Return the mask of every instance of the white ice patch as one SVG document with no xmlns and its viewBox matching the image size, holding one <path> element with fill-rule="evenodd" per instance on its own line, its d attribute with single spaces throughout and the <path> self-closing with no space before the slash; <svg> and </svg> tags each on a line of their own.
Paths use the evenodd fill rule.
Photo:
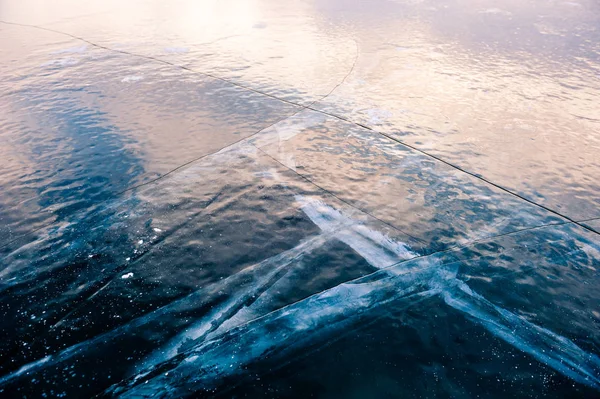
<svg viewBox="0 0 600 399">
<path fill-rule="evenodd" d="M 334 237 L 343 242 L 354 250 L 373 266 L 380 269 L 391 266 L 401 260 L 409 259 L 419 255 L 411 251 L 406 244 L 394 241 L 387 236 L 364 225 L 359 223 L 337 210 L 317 199 L 311 199 L 301 196 L 296 196 L 296 201 L 300 203 L 303 211 L 324 233 L 337 231 Z"/>
<path fill-rule="evenodd" d="M 130 76 L 126 76 L 120 81 L 126 83 L 139 81 L 143 79 L 143 76 L 141 75 L 128 75 Z"/>
<path fill-rule="evenodd" d="M 165 52 L 170 53 L 180 54 L 189 52 L 189 49 L 185 47 L 167 47 L 163 49 Z"/>
<path fill-rule="evenodd" d="M 377 125 L 383 123 L 388 119 L 394 115 L 389 111 L 383 109 L 373 108 L 375 109 L 370 109 L 366 110 L 366 112 L 369 118 L 368 123 L 372 125 Z"/>
<path fill-rule="evenodd" d="M 308 198 L 300 195 L 295 196 L 295 200 L 299 203 L 302 210 L 311 220 L 315 224 L 323 231 L 327 233 L 333 232 L 335 230 L 339 229 L 341 223 L 351 224 L 352 222 L 350 218 L 344 215 L 339 211 L 327 205 L 320 200 Z"/>
</svg>

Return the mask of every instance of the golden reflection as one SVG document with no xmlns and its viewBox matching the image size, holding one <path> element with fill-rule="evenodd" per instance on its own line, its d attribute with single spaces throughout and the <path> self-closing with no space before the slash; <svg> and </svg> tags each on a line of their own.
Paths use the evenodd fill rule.
<svg viewBox="0 0 600 399">
<path fill-rule="evenodd" d="M 35 0 L 27 0 L 27 6 L 5 5 L 0 9 L 3 18 L 12 17 L 26 23 L 41 21 L 51 27 L 132 53 L 147 55 L 214 74 L 292 101 L 307 103 L 325 94 L 342 81 L 352 66 L 358 49 L 358 61 L 347 81 L 317 107 L 393 134 L 414 145 L 433 152 L 504 185 L 547 199 L 554 206 L 598 187 L 588 176 L 599 176 L 600 126 L 598 64 L 594 54 L 598 55 L 597 33 L 592 28 L 599 21 L 593 4 L 581 3 L 536 6 L 513 1 L 498 6 L 488 1 L 462 1 L 454 4 L 407 1 L 365 3 L 330 1 L 280 2 L 266 1 L 150 1 L 86 3 L 64 1 L 51 5 Z M 222 129 L 217 122 L 223 114 L 179 113 L 174 99 L 188 89 L 165 90 L 156 83 L 133 79 L 126 90 L 117 87 L 128 75 L 124 69 L 121 77 L 100 88 L 110 100 L 97 102 L 113 123 L 125 127 L 139 127 L 156 133 L 141 135 L 150 165 L 162 156 L 165 146 L 176 152 L 178 138 L 201 136 L 208 126 L 215 131 Z M 157 110 L 145 101 L 153 90 L 161 90 L 165 103 L 174 107 Z M 576 217 L 596 211 L 597 203 L 585 204 L 586 200 L 572 209 Z M 562 189 L 573 186 L 577 196 Z M 178 117 L 195 121 L 177 123 Z M 171 135 L 160 134 L 168 129 Z"/>
</svg>

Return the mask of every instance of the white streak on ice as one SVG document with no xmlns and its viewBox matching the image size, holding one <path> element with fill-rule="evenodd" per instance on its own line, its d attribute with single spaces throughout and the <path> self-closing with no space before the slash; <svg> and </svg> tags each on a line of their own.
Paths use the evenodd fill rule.
<svg viewBox="0 0 600 399">
<path fill-rule="evenodd" d="M 170 341 L 167 345 L 154 353 L 140 366 L 137 370 L 147 370 L 158 364 L 174 357 L 180 352 L 186 342 L 193 341 L 199 341 L 208 337 L 212 337 L 249 321 L 257 315 L 244 304 L 251 298 L 257 298 L 261 296 L 266 285 L 281 271 L 304 254 L 313 251 L 332 238 L 336 238 L 350 246 L 370 263 L 377 268 L 389 267 L 400 260 L 417 256 L 404 245 L 394 242 L 390 238 L 359 223 L 319 200 L 308 198 L 301 196 L 296 196 L 296 201 L 300 203 L 302 209 L 317 226 L 323 231 L 322 235 L 313 238 L 300 244 L 296 247 L 274 257 L 267 259 L 256 266 L 257 273 L 263 269 L 269 269 L 268 273 L 256 279 L 255 284 L 248 290 L 240 291 L 239 286 L 233 285 L 226 290 L 233 292 L 229 299 L 218 308 L 214 309 L 200 320 Z"/>
<path fill-rule="evenodd" d="M 192 304 L 202 302 L 204 297 L 216 292 L 232 292 L 233 296 L 230 300 L 175 338 L 164 348 L 150 356 L 143 365 L 150 367 L 159 361 L 168 358 L 165 353 L 176 354 L 171 348 L 177 348 L 187 340 L 201 337 L 204 330 L 209 331 L 219 326 L 218 319 L 221 315 L 223 319 L 237 311 L 253 293 L 259 295 L 260 291 L 269 280 L 290 264 L 299 259 L 306 253 L 326 243 L 328 235 L 318 235 L 302 242 L 296 247 L 248 267 L 224 280 L 203 288 L 183 298 L 143 316 L 133 320 L 113 330 L 69 347 L 58 353 L 30 363 L 13 372 L 0 377 L 0 386 L 20 376 L 24 371 L 36 371 L 45 367 L 52 366 L 77 356 L 83 355 L 89 348 L 93 348 L 109 341 L 120 335 L 136 329 L 143 329 L 145 325 L 155 322 L 165 315 L 178 312 Z M 239 289 L 247 279 L 258 281 L 250 292 Z M 134 273 L 127 273 L 120 277 L 126 279 L 132 277 Z"/>
<path fill-rule="evenodd" d="M 340 212 L 317 200 L 309 200 L 300 196 L 296 198 L 309 218 L 326 233 L 332 232 L 335 225 L 347 226 L 336 233 L 336 237 L 351 247 L 373 266 L 383 270 L 357 281 L 340 285 L 302 301 L 269 314 L 250 323 L 225 331 L 219 336 L 200 343 L 188 353 L 187 361 L 175 366 L 181 379 L 196 384 L 199 389 L 214 386 L 215 380 L 239 372 L 243 367 L 268 353 L 272 356 L 283 353 L 290 347 L 299 347 L 311 338 L 316 339 L 327 331 L 339 330 L 365 311 L 404 297 L 440 295 L 449 306 L 462 312 L 496 336 L 559 372 L 578 382 L 594 388 L 600 388 L 600 360 L 596 355 L 587 353 L 571 341 L 493 304 L 472 290 L 456 276 L 456 268 L 432 262 L 427 258 L 414 262 L 417 266 L 407 270 L 409 265 L 401 264 L 389 267 L 394 258 L 391 254 L 398 256 L 414 255 L 407 247 L 352 221 Z M 170 386 L 170 380 L 160 376 L 124 392 L 118 387 L 116 392 L 129 396 L 143 395 L 159 389 L 168 396 L 177 396 L 177 390 Z M 244 347 L 243 351 L 235 350 Z"/>
<path fill-rule="evenodd" d="M 47 356 L 43 358 L 34 362 L 27 364 L 21 367 L 21 368 L 12 374 L 16 375 L 21 375 L 46 363 L 51 359 L 51 356 Z"/>
<path fill-rule="evenodd" d="M 128 75 L 130 76 L 125 76 L 125 77 L 121 79 L 121 82 L 127 83 L 139 81 L 143 79 L 143 76 L 141 75 Z"/>
<path fill-rule="evenodd" d="M 455 277 L 429 281 L 430 287 L 439 289 L 446 303 L 454 308 L 467 314 L 493 334 L 552 368 L 580 383 L 597 388 L 600 388 L 600 358 L 593 354 L 588 354 L 571 341 L 548 330 L 538 326 L 504 309 L 498 307 L 470 289 L 468 285 Z M 360 226 L 364 229 L 350 232 L 346 229 L 338 238 L 356 251 L 370 264 L 378 268 L 389 266 L 390 259 L 382 251 L 382 247 L 399 255 L 414 256 L 404 244 L 395 243 L 387 237 Z M 303 205 L 302 209 L 316 225 L 325 231 L 328 229 L 328 221 L 343 218 L 339 212 L 318 201 L 312 201 Z M 459 288 L 463 297 L 460 301 L 451 293 L 456 292 L 455 286 Z M 365 235 L 373 240 L 364 240 Z M 445 283 L 439 287 L 439 281 Z M 302 198 L 296 200 L 303 202 Z"/>
<path fill-rule="evenodd" d="M 387 274 L 383 272 L 380 279 L 369 278 L 342 284 L 330 289 L 231 330 L 214 339 L 201 342 L 190 351 L 182 362 L 176 365 L 174 372 L 169 374 L 179 376 L 174 379 L 162 374 L 130 388 L 115 386 L 109 390 L 109 394 L 125 398 L 150 397 L 180 397 L 186 393 L 177 387 L 184 386 L 188 389 L 191 385 L 196 389 L 212 389 L 219 379 L 239 373 L 243 367 L 264 356 L 283 358 L 291 351 L 300 349 L 317 341 L 333 340 L 340 336 L 339 332 L 351 327 L 364 312 L 393 302 L 395 309 L 402 308 L 439 293 L 435 290 L 428 290 L 417 284 L 403 289 L 398 289 L 398 283 L 407 279 L 406 274 L 399 271 L 395 274 Z M 417 280 L 428 281 L 433 268 L 429 267 L 418 271 L 409 280 Z M 180 381 L 186 382 L 179 386 Z"/>
<path fill-rule="evenodd" d="M 418 255 L 410 251 L 406 245 L 394 241 L 387 236 L 360 223 L 339 211 L 317 199 L 297 195 L 295 199 L 300 204 L 301 208 L 318 227 L 330 238 L 334 238 L 347 244 L 376 268 L 386 268 L 400 261 L 414 257 Z M 258 298 L 249 306 L 243 308 L 236 314 L 221 324 L 219 328 L 206 336 L 207 339 L 211 339 L 232 329 L 268 313 L 265 309 L 270 309 L 267 292 Z"/>
<path fill-rule="evenodd" d="M 457 279 L 453 285 L 453 289 L 447 289 L 442 293 L 442 297 L 448 305 L 467 314 L 472 320 L 477 322 L 493 334 L 507 342 L 523 352 L 528 353 L 540 362 L 552 368 L 566 376 L 582 384 L 596 388 L 600 388 L 600 358 L 594 354 L 588 353 L 581 349 L 572 341 L 549 330 L 536 325 L 517 315 L 495 305 L 470 289 L 466 283 Z"/>
<path fill-rule="evenodd" d="M 405 260 L 419 255 L 411 251 L 406 244 L 396 242 L 392 240 L 387 236 L 377 231 L 370 229 L 364 225 L 359 223 L 319 200 L 311 199 L 301 196 L 296 196 L 296 201 L 301 204 L 301 208 L 304 212 L 322 231 L 326 232 L 330 231 L 336 226 L 343 225 L 348 226 L 336 233 L 335 238 L 343 242 L 354 250 L 370 264 L 379 269 L 391 266 L 401 260 Z"/>
<path fill-rule="evenodd" d="M 372 230 L 319 200 L 296 196 L 297 200 L 308 217 L 322 230 L 323 234 L 307 240 L 292 249 L 252 266 L 220 283 L 217 289 L 232 293 L 231 298 L 174 339 L 164 348 L 154 354 L 142 364 L 140 378 L 148 374 L 159 362 L 171 360 L 175 354 L 186 353 L 185 360 L 173 366 L 178 373 L 162 374 L 138 385 L 138 378 L 125 385 L 111 387 L 112 393 L 130 397 L 146 394 L 158 394 L 166 397 L 180 394 L 172 384 L 190 387 L 192 383 L 197 389 L 212 388 L 220 378 L 240 372 L 244 366 L 267 354 L 271 356 L 284 355 L 290 349 L 298 349 L 317 340 L 333 339 L 369 310 L 394 302 L 394 309 L 398 305 L 409 306 L 416 301 L 439 294 L 449 306 L 466 314 L 468 318 L 484 327 L 494 335 L 575 381 L 597 389 L 600 388 L 600 358 L 583 350 L 570 340 L 495 305 L 470 289 L 466 283 L 456 277 L 456 265 L 439 264 L 433 257 L 392 266 L 400 260 L 417 256 L 405 244 L 396 242 L 379 232 Z M 349 246 L 373 266 L 381 270 L 364 278 L 336 286 L 299 302 L 257 318 L 249 299 L 266 295 L 266 291 L 294 261 L 325 243 L 332 236 Z M 81 343 L 56 356 L 56 361 L 48 362 L 48 357 L 24 366 L 20 370 L 0 379 L 0 384 L 23 373 L 66 358 L 72 353 L 78 353 L 87 343 Z M 166 307 L 159 312 L 131 323 L 130 328 L 142 328 L 146 319 L 153 319 L 177 308 L 175 304 Z M 249 289 L 240 289 L 240 282 L 250 275 L 252 282 Z M 119 332 L 113 331 L 88 343 L 104 340 Z M 192 339 L 188 350 L 184 344 Z"/>
<path fill-rule="evenodd" d="M 327 240 L 326 235 L 319 235 L 306 240 L 295 247 L 289 250 L 267 259 L 245 270 L 244 273 L 252 273 L 255 278 L 254 284 L 247 290 L 239 290 L 239 275 L 234 275 L 226 279 L 223 283 L 223 292 L 233 292 L 228 300 L 218 307 L 213 309 L 206 315 L 173 339 L 161 349 L 155 352 L 141 365 L 140 369 L 148 369 L 177 355 L 184 344 L 189 341 L 199 340 L 218 327 L 224 322 L 234 317 L 244 306 L 249 300 L 260 295 L 265 288 L 286 268 L 305 254 L 311 252 L 324 244 Z"/>
</svg>

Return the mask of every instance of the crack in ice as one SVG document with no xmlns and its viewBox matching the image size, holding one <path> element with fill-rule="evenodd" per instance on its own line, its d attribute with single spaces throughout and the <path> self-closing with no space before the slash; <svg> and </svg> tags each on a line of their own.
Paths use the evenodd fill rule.
<svg viewBox="0 0 600 399">
<path fill-rule="evenodd" d="M 337 231 L 335 237 L 353 249 L 379 271 L 353 281 L 347 282 L 242 324 L 243 320 L 217 335 L 209 336 L 207 340 L 198 340 L 195 346 L 163 363 L 177 371 L 178 378 L 174 380 L 164 375 L 149 375 L 153 370 L 147 370 L 131 382 L 111 387 L 106 393 L 132 397 L 147 395 L 165 397 L 175 397 L 182 394 L 179 387 L 191 386 L 195 389 L 213 389 L 221 378 L 241 372 L 242 368 L 265 356 L 282 356 L 294 348 L 298 349 L 319 340 L 332 339 L 335 331 L 341 331 L 366 312 L 392 302 L 396 305 L 409 306 L 416 301 L 431 297 L 438 296 L 449 306 L 463 313 L 472 321 L 482 326 L 495 336 L 573 380 L 596 389 L 600 389 L 600 358 L 579 348 L 574 342 L 496 305 L 471 290 L 465 282 L 457 278 L 458 262 L 447 264 L 417 260 L 415 266 L 397 262 L 391 266 L 385 262 L 391 260 L 390 253 L 402 257 L 412 254 L 405 244 L 395 242 L 382 234 L 357 223 L 348 223 L 350 219 L 341 212 L 319 201 L 297 196 L 304 212 L 325 233 L 335 231 L 334 226 L 340 223 L 351 227 Z"/>
</svg>

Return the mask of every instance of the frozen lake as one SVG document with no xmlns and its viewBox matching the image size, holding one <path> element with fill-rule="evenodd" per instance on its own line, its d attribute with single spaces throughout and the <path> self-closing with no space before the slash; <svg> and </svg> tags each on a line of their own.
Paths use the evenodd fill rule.
<svg viewBox="0 0 600 399">
<path fill-rule="evenodd" d="M 598 398 L 600 391 L 600 4 L 593 0 L 297 0 L 180 0 L 84 1 L 2 0 L 0 10 L 0 397 L 53 397 L 392 398 Z"/>
</svg>

